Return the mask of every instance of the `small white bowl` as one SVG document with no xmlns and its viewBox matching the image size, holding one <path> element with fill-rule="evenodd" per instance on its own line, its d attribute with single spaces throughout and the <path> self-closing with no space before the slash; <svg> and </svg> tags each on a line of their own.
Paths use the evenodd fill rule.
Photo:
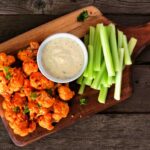
<svg viewBox="0 0 150 150">
<path fill-rule="evenodd" d="M 53 35 L 52 35 L 46 38 L 41 44 L 38 50 L 37 57 L 37 62 L 39 69 L 44 76 L 50 80 L 58 83 L 67 83 L 75 80 L 81 76 L 85 69 L 87 65 L 88 59 L 88 57 L 87 50 L 83 42 L 77 37 L 71 34 L 67 33 L 58 33 Z M 65 79 L 63 79 L 57 78 L 48 73 L 45 69 L 42 64 L 42 54 L 43 50 L 49 41 L 50 41 L 57 38 L 62 38 L 60 37 L 68 38 L 74 41 L 79 44 L 82 50 L 84 58 L 84 62 L 82 67 L 81 69 L 77 74 L 72 77 Z"/>
</svg>

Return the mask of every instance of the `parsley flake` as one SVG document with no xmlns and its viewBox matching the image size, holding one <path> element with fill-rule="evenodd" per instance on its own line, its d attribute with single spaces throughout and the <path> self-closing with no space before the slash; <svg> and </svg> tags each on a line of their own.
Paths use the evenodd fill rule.
<svg viewBox="0 0 150 150">
<path fill-rule="evenodd" d="M 36 92 L 32 92 L 30 95 L 30 97 L 32 100 L 36 100 L 36 99 L 38 96 Z"/>
<path fill-rule="evenodd" d="M 80 105 L 86 105 L 88 101 L 86 100 L 88 99 L 83 98 L 81 99 L 80 100 Z"/>
<path fill-rule="evenodd" d="M 38 103 L 39 104 L 37 104 L 39 108 L 42 106 L 42 105 Z"/>
<path fill-rule="evenodd" d="M 4 69 L 5 74 L 6 72 L 6 79 L 9 80 L 10 80 L 12 76 L 9 71 L 10 67 L 5 66 Z"/>
<path fill-rule="evenodd" d="M 12 76 L 9 71 L 6 75 L 6 79 L 9 80 L 10 80 Z"/>
<path fill-rule="evenodd" d="M 86 20 L 89 16 L 88 12 L 89 11 L 85 10 L 84 11 L 80 13 L 81 14 L 77 17 L 77 21 L 81 22 Z"/>
<path fill-rule="evenodd" d="M 9 72 L 9 68 L 11 68 L 6 66 L 5 65 L 4 70 L 7 74 Z"/>
<path fill-rule="evenodd" d="M 46 91 L 51 97 L 52 95 L 52 89 L 47 89 Z"/>
<path fill-rule="evenodd" d="M 26 114 L 30 112 L 28 106 L 25 106 L 24 109 L 23 113 L 24 111 L 24 114 Z"/>
<path fill-rule="evenodd" d="M 18 107 L 14 107 L 13 110 L 14 112 L 18 113 L 20 110 L 21 109 L 17 106 Z"/>
</svg>

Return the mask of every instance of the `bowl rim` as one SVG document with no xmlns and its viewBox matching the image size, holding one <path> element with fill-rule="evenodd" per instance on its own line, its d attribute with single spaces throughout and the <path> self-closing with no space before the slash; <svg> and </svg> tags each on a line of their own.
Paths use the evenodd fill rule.
<svg viewBox="0 0 150 150">
<path fill-rule="evenodd" d="M 37 61 L 38 67 L 41 73 L 48 79 L 55 82 L 60 83 L 66 83 L 71 82 L 75 80 L 80 77 L 86 68 L 88 61 L 88 56 L 87 49 L 83 42 L 76 36 L 72 34 L 68 33 L 55 33 L 57 34 L 53 34 L 49 36 L 43 41 L 39 47 L 37 54 Z M 83 53 L 84 61 L 83 65 L 79 72 L 72 77 L 65 79 L 63 79 L 57 78 L 47 73 L 46 69 L 43 67 L 42 62 L 42 52 L 46 44 L 50 41 L 57 38 L 62 38 L 60 37 L 68 38 L 73 40 L 80 45 L 81 48 Z"/>
</svg>

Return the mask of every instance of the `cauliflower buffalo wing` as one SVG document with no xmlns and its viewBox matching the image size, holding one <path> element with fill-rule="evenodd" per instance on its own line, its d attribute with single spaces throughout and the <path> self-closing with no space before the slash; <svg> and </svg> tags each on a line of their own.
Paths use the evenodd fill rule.
<svg viewBox="0 0 150 150">
<path fill-rule="evenodd" d="M 54 128 L 53 123 L 58 123 L 61 119 L 66 118 L 69 112 L 69 104 L 63 101 L 69 101 L 76 94 L 71 90 L 68 85 L 64 85 L 59 83 L 55 83 L 49 80 L 38 71 L 38 65 L 37 67 L 36 57 L 39 46 L 39 43 L 35 42 L 30 42 L 29 47 L 25 48 L 25 49 L 18 52 L 17 56 L 21 61 L 20 67 L 14 65 L 14 69 L 11 65 L 15 62 L 15 57 L 4 53 L 0 53 L 0 93 L 4 98 L 2 105 L 4 112 L 5 117 L 9 124 L 9 125 L 13 130 L 15 134 L 22 136 L 26 136 L 31 133 L 35 131 L 38 125 L 48 130 L 53 130 Z"/>
</svg>

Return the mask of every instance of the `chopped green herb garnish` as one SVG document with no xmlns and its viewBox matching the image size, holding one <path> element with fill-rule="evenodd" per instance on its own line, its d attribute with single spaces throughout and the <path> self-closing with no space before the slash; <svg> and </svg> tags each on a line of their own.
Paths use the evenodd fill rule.
<svg viewBox="0 0 150 150">
<path fill-rule="evenodd" d="M 4 70 L 7 74 L 9 72 L 9 68 L 11 68 L 6 66 L 5 65 Z"/>
<path fill-rule="evenodd" d="M 30 98 L 33 100 L 35 100 L 38 96 L 36 92 L 32 92 L 30 95 Z"/>
<path fill-rule="evenodd" d="M 38 103 L 38 105 L 37 103 L 38 107 L 41 107 L 42 105 Z"/>
<path fill-rule="evenodd" d="M 14 107 L 13 110 L 14 112 L 18 113 L 20 110 L 21 109 L 17 106 L 18 107 Z"/>
<path fill-rule="evenodd" d="M 51 97 L 52 95 L 52 89 L 47 89 L 46 91 Z"/>
<path fill-rule="evenodd" d="M 83 98 L 81 99 L 80 100 L 80 105 L 86 105 L 88 101 L 86 100 L 88 99 Z"/>
<path fill-rule="evenodd" d="M 6 79 L 9 80 L 10 80 L 12 76 L 9 71 L 6 75 Z"/>
<path fill-rule="evenodd" d="M 6 79 L 9 80 L 10 80 L 10 79 L 12 76 L 9 71 L 10 67 L 5 66 L 4 69 L 5 74 L 6 72 Z"/>
<path fill-rule="evenodd" d="M 84 11 L 80 13 L 81 14 L 77 17 L 77 21 L 81 22 L 85 20 L 89 17 L 88 11 L 86 10 L 84 10 Z"/>
<path fill-rule="evenodd" d="M 28 106 L 25 106 L 24 109 L 23 113 L 24 111 L 24 114 L 26 114 L 30 112 Z"/>
</svg>

